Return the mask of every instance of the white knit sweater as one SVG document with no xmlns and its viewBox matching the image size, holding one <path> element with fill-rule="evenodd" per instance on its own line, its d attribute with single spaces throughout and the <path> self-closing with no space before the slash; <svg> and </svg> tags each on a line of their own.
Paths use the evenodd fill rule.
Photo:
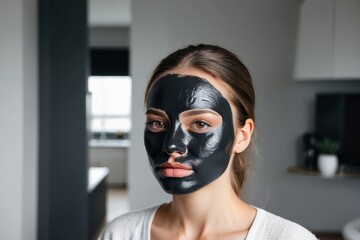
<svg viewBox="0 0 360 240">
<path fill-rule="evenodd" d="M 311 233 L 300 225 L 275 215 L 257 207 L 257 212 L 256 216 L 245 240 L 316 240 L 317 238 Z M 117 218 L 107 225 L 98 240 L 150 240 L 150 231 L 153 218 L 159 206 L 137 211 L 130 212 Z"/>
</svg>

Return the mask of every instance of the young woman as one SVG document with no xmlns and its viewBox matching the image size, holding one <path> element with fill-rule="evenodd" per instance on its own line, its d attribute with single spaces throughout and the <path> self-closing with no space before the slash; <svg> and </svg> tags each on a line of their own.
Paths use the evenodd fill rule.
<svg viewBox="0 0 360 240">
<path fill-rule="evenodd" d="M 250 75 L 247 69 L 235 55 L 227 50 L 217 46 L 207 45 L 191 46 L 178 50 L 163 59 L 154 72 L 147 86 L 145 99 L 146 111 L 146 124 L 144 134 L 145 146 L 153 173 L 164 190 L 173 196 L 171 202 L 143 210 L 131 212 L 116 219 L 106 227 L 99 239 L 149 239 L 153 240 L 172 239 L 244 239 L 249 240 L 272 239 L 294 239 L 308 240 L 317 239 L 311 233 L 299 225 L 248 204 L 239 198 L 241 188 L 244 180 L 246 167 L 246 150 L 251 143 L 251 138 L 254 128 L 254 113 L 255 95 Z"/>
</svg>

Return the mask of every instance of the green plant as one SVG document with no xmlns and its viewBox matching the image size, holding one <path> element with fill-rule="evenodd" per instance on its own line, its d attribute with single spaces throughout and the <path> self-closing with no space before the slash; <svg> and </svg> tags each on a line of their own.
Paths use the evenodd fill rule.
<svg viewBox="0 0 360 240">
<path fill-rule="evenodd" d="M 329 138 L 323 138 L 315 143 L 315 146 L 317 150 L 318 150 L 320 154 L 337 154 L 340 148 L 340 143 L 336 141 Z"/>
</svg>

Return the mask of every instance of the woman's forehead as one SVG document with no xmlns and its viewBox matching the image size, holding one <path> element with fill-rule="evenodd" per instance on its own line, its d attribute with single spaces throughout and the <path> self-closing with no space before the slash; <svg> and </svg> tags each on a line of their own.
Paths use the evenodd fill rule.
<svg viewBox="0 0 360 240">
<path fill-rule="evenodd" d="M 223 96 L 223 97 L 227 98 L 226 90 L 224 86 L 224 82 L 218 77 L 210 73 L 194 67 L 179 67 L 169 71 L 165 74 L 163 76 L 170 74 L 176 74 L 182 76 L 195 76 L 207 81 L 220 92 Z"/>
<path fill-rule="evenodd" d="M 147 107 L 164 108 L 175 107 L 183 110 L 192 109 L 213 109 L 219 107 L 220 102 L 227 101 L 217 89 L 204 79 L 194 76 L 184 76 L 173 74 L 169 74 L 159 79 L 152 89 L 151 89 L 147 103 Z"/>
<path fill-rule="evenodd" d="M 216 88 L 207 81 L 197 76 L 185 76 L 173 74 L 169 74 L 161 78 L 155 83 L 148 96 L 147 103 L 146 102 L 147 114 L 149 109 L 155 109 L 163 111 L 170 119 L 177 118 L 185 111 L 197 109 L 210 109 L 226 119 L 231 120 L 232 116 L 231 108 L 229 103 Z"/>
</svg>

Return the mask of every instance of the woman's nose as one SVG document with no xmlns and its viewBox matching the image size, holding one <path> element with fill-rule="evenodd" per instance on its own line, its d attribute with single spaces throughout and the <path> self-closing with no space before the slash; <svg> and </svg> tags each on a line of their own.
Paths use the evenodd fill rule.
<svg viewBox="0 0 360 240">
<path fill-rule="evenodd" d="M 187 153 L 186 140 L 186 135 L 183 131 L 180 123 L 176 124 L 175 124 L 174 128 L 170 129 L 170 130 L 163 145 L 163 151 L 170 155 L 179 155 L 181 156 L 186 154 Z"/>
</svg>

